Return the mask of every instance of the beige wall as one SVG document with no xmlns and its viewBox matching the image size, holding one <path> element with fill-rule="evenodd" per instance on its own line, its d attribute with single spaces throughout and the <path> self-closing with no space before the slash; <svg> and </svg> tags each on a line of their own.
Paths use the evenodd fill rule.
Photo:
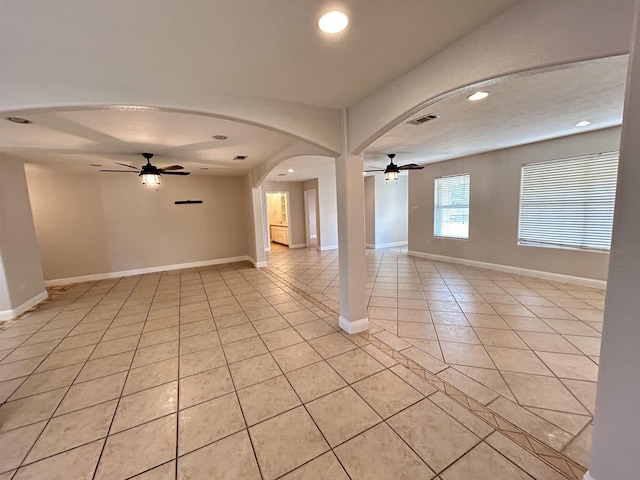
<svg viewBox="0 0 640 480">
<path fill-rule="evenodd" d="M 315 213 L 310 216 L 309 221 L 315 223 L 313 227 L 310 225 L 309 229 L 310 233 L 315 231 L 316 239 L 316 247 L 319 243 L 320 235 L 319 209 L 318 186 L 318 182 L 317 178 L 303 182 L 303 193 L 309 190 L 315 190 L 315 197 L 313 206 L 315 206 Z M 306 211 L 305 214 L 305 222 L 306 220 Z M 306 229 L 305 231 L 305 237 L 306 235 Z M 306 236 L 305 239 L 306 242 Z"/>
<path fill-rule="evenodd" d="M 620 128 L 612 128 L 583 134 L 427 165 L 424 170 L 411 172 L 409 183 L 409 250 L 414 251 L 574 276 L 606 281 L 609 254 L 560 249 L 520 246 L 517 243 L 521 165 L 527 163 L 616 150 L 619 146 Z M 470 231 L 468 240 L 433 238 L 433 211 L 434 177 L 470 172 Z"/>
<path fill-rule="evenodd" d="M 370 175 L 365 177 L 364 178 L 365 211 L 365 242 L 367 246 L 375 246 L 375 234 L 376 220 L 375 215 L 376 211 L 375 204 L 375 176 Z"/>
<path fill-rule="evenodd" d="M 158 192 L 144 187 L 136 175 L 59 173 L 46 166 L 27 165 L 27 179 L 36 230 L 42 253 L 42 262 L 45 278 L 49 280 L 178 264 L 222 259 L 248 255 L 251 231 L 248 227 L 250 210 L 247 179 L 242 177 L 216 177 L 210 176 L 164 177 Z M 201 205 L 175 205 L 174 200 L 203 200 Z"/>
<path fill-rule="evenodd" d="M 404 175 L 399 176 L 397 183 L 393 182 L 386 183 L 384 175 L 375 175 L 375 245 L 378 246 L 406 243 L 408 236 L 408 176 Z"/>
<path fill-rule="evenodd" d="M 0 154 L 0 312 L 14 311 L 22 305 L 40 295 L 45 291 L 42 270 L 40 262 L 40 252 L 32 219 L 24 168 L 21 162 Z M 7 314 L 8 318 L 15 316 Z"/>
<path fill-rule="evenodd" d="M 250 173 L 244 177 L 244 187 L 248 205 L 246 221 L 246 230 L 248 235 L 247 240 L 247 246 L 248 254 L 254 262 L 264 262 L 264 253 L 262 245 L 262 241 L 260 241 L 260 248 L 258 249 L 256 244 L 257 236 L 256 226 L 255 222 L 258 217 L 261 220 L 262 212 L 258 206 L 258 212 L 255 211 L 256 207 L 255 202 L 255 195 L 257 194 L 259 199 L 261 192 L 257 189 L 252 188 Z M 261 205 L 259 201 L 257 205 Z M 262 223 L 260 220 L 259 225 Z"/>
<path fill-rule="evenodd" d="M 334 249 L 338 247 L 338 214 L 336 184 L 335 170 L 332 168 L 330 173 L 324 174 L 318 177 L 318 192 L 319 230 L 319 239 L 318 244 L 321 249 Z"/>
<path fill-rule="evenodd" d="M 396 182 L 386 182 L 384 175 L 372 175 L 364 178 L 365 205 L 365 239 L 367 246 L 375 248 L 383 248 L 393 245 L 406 244 L 408 236 L 408 175 L 401 175 Z"/>
</svg>

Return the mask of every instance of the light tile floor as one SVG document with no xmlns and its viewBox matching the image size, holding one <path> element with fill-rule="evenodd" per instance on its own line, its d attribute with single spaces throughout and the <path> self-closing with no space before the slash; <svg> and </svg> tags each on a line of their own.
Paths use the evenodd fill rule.
<svg viewBox="0 0 640 480">
<path fill-rule="evenodd" d="M 53 298 L 18 320 L 4 325 L 0 338 L 0 479 L 328 479 L 549 479 L 580 478 L 584 469 L 588 455 L 603 292 L 408 257 L 401 251 L 367 251 L 370 330 L 367 334 L 350 336 L 337 329 L 337 252 L 278 249 L 270 253 L 269 268 L 256 270 L 243 263 L 86 283 L 55 290 Z"/>
</svg>

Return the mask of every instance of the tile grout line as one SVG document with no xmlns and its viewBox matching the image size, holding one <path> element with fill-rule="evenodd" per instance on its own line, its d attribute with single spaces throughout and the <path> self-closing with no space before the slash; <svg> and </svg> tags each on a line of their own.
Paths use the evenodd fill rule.
<svg viewBox="0 0 640 480">
<path fill-rule="evenodd" d="M 302 288 L 297 288 L 287 280 L 286 279 L 286 283 L 281 281 L 277 284 L 275 282 L 274 284 L 272 280 L 268 280 L 271 282 L 276 286 L 279 288 L 283 288 L 289 292 L 295 292 L 293 293 L 297 296 L 294 296 L 294 300 L 301 302 L 306 309 L 316 308 L 323 312 L 327 313 L 327 309 L 333 311 L 333 309 L 327 305 L 325 305 L 321 309 L 321 305 L 323 305 L 322 301 L 314 297 L 313 296 L 313 291 L 316 290 L 312 287 L 310 287 L 310 290 L 306 290 Z M 450 398 L 463 406 L 465 405 L 461 404 L 459 399 L 453 397 L 456 396 L 462 396 L 462 392 L 460 392 L 456 389 L 454 387 L 453 391 L 454 393 L 450 395 L 448 394 L 450 393 L 445 390 L 439 390 L 437 391 L 441 391 L 445 394 Z M 418 367 L 419 366 L 405 357 L 405 361 L 406 359 L 408 366 L 411 362 L 413 368 L 414 367 Z M 255 284 L 252 283 L 251 278 L 247 276 L 245 279 L 247 281 L 252 285 L 254 289 L 256 289 Z M 396 262 L 395 266 L 396 270 L 396 272 L 399 276 L 399 272 L 400 266 L 399 262 Z M 396 286 L 397 284 L 396 293 L 396 297 L 397 299 L 397 294 L 399 282 L 399 278 L 397 278 Z M 82 319 L 80 321 L 76 323 L 74 328 L 77 328 L 78 325 L 82 323 Z M 304 340 L 300 343 L 304 342 L 308 344 L 309 340 L 305 338 L 302 339 Z M 287 279 L 290 278 L 293 280 L 293 277 L 285 273 Z M 44 328 L 48 322 L 47 320 L 40 328 Z M 358 344 L 357 343 L 356 347 L 362 349 L 362 345 Z M 439 379 L 439 383 L 445 384 L 447 383 Z M 378 266 L 382 265 L 383 263 L 384 262 L 378 261 Z M 100 301 L 97 301 L 99 302 L 95 304 L 93 308 L 95 308 L 98 304 L 99 306 Z M 273 359 L 273 353 L 270 349 L 269 352 Z M 34 331 L 33 333 L 28 336 L 26 341 L 28 341 L 28 338 L 36 332 Z M 253 323 L 249 318 L 249 322 L 252 326 L 254 324 Z M 380 348 L 373 344 L 372 345 L 373 348 Z M 202 277 L 202 275 L 200 275 L 200 281 L 203 282 Z M 329 317 L 334 318 L 335 314 L 333 315 L 329 315 Z M 90 291 L 90 289 L 83 293 L 83 295 Z M 321 317 L 320 320 L 324 320 L 326 321 L 324 317 Z M 290 324 L 293 328 L 295 331 L 295 326 Z M 234 298 L 238 301 L 237 296 L 236 298 L 234 293 Z M 309 305 L 308 305 L 304 303 L 305 301 L 309 303 Z M 179 331 L 179 342 L 181 334 Z M 426 377 L 425 379 L 428 383 L 429 380 Z M 389 367 L 385 367 L 385 369 L 389 370 Z M 424 370 L 426 376 L 427 369 Z M 352 385 L 347 382 L 347 385 L 351 386 Z M 397 352 L 401 355 L 404 355 L 400 352 Z M 284 377 L 288 379 L 285 373 Z M 477 416 L 481 419 L 483 418 L 477 415 L 475 416 Z M 78 297 L 76 298 L 81 298 L 82 296 L 82 295 Z M 243 277 L 242 272 L 239 272 Z M 278 277 L 278 274 L 276 274 L 275 277 Z M 483 420 L 487 423 L 490 423 L 485 420 Z M 221 342 L 220 347 L 222 347 L 222 343 Z M 180 357 L 178 353 L 178 355 L 178 360 Z M 48 355 L 44 357 L 47 359 Z M 132 370 L 130 366 L 129 371 Z M 366 400 L 363 401 L 368 404 Z M 156 291 L 158 287 L 159 286 L 156 286 Z M 237 268 L 235 272 L 238 272 Z M 264 276 L 264 273 L 260 274 Z M 288 282 L 289 286 L 286 286 Z M 181 295 L 179 301 L 182 298 Z M 325 299 L 329 301 L 329 298 Z M 582 323 L 586 323 L 583 320 Z M 217 327 L 215 331 L 218 331 Z M 242 339 L 241 339 L 237 341 L 242 341 Z M 261 337 L 260 333 L 258 336 Z M 99 284 L 93 284 L 95 285 L 93 286 L 97 285 Z M 148 314 L 147 312 L 147 318 L 148 316 L 149 312 Z M 179 318 L 179 323 L 181 322 Z M 235 384 L 234 386 L 234 391 L 235 389 Z M 236 399 L 237 397 L 237 392 L 236 394 Z M 280 280 L 283 280 L 281 277 Z M 286 328 L 290 328 L 288 327 L 283 327 Z M 553 330 L 553 327 L 550 328 Z M 281 347 L 284 348 L 288 348 L 286 347 Z M 332 267 L 328 267 L 326 268 L 330 268 Z M 114 288 L 113 286 L 110 288 Z M 244 307 L 242 307 L 243 309 L 244 311 Z M 328 334 L 326 335 L 330 335 L 332 334 Z M 62 338 L 66 338 L 66 336 Z M 224 349 L 222 349 L 223 351 L 224 353 Z M 414 370 L 414 374 L 416 373 Z M 245 420 L 245 424 L 246 426 L 246 422 Z M 254 454 L 255 456 L 255 452 L 254 450 Z M 523 285 L 527 286 L 526 284 Z M 233 327 L 232 325 L 230 328 Z M 388 347 L 387 345 L 384 346 Z M 339 372 L 338 375 L 340 376 Z M 28 375 L 27 377 L 24 378 L 28 378 Z M 121 397 L 119 398 L 122 398 L 122 394 Z M 211 306 L 208 307 L 211 308 Z M 282 314 L 279 315 L 282 316 Z M 286 322 L 286 317 L 285 320 Z M 146 319 L 145 322 L 146 324 Z M 215 319 L 214 322 L 215 324 Z M 398 321 L 397 319 L 396 322 Z M 218 335 L 219 337 L 219 332 Z M 113 417 L 112 420 L 113 422 Z M 73 447 L 76 448 L 78 447 Z M 151 467 L 154 468 L 156 467 Z"/>
<path fill-rule="evenodd" d="M 383 342 L 379 340 L 372 334 L 368 334 L 382 345 L 376 348 L 380 348 L 383 344 L 388 350 L 403 357 L 407 361 L 406 367 L 420 378 L 426 381 L 435 388 L 460 405 L 479 419 L 488 424 L 498 432 L 505 434 L 505 431 L 518 433 L 525 436 L 530 443 L 530 438 L 537 442 L 543 444 L 547 449 L 552 451 L 560 458 L 564 460 L 570 465 L 572 464 L 580 470 L 585 471 L 585 468 L 581 466 L 561 453 L 531 435 L 494 412 L 489 408 L 484 406 L 455 387 L 452 386 L 443 380 L 437 377 L 439 382 L 443 384 L 444 389 L 430 381 L 424 374 L 433 375 L 425 369 L 411 360 L 406 358 L 402 353 L 393 349 Z M 547 460 L 541 455 L 530 445 L 523 445 L 519 442 L 515 442 L 527 450 L 534 456 L 566 477 L 572 480 L 578 480 L 574 477 L 570 477 Z M 490 422 L 470 407 L 473 403 L 477 403 L 483 413 L 488 413 L 495 417 L 500 419 L 500 422 Z M 456 393 L 454 395 L 446 390 L 447 385 Z M 509 426 L 510 430 L 505 429 L 500 424 L 501 422 Z M 516 441 L 511 436 L 505 435 L 510 439 Z M 461 401 L 458 397 L 462 397 L 466 402 Z M 422 371 L 423 375 L 417 374 Z"/>
<path fill-rule="evenodd" d="M 226 363 L 225 368 L 226 366 L 234 390 L 235 398 L 239 406 L 245 426 L 244 431 L 246 431 L 246 435 L 249 440 L 256 465 L 258 469 L 258 473 L 263 480 L 264 480 L 264 476 L 258 460 L 254 445 L 249 430 L 249 426 L 237 392 L 238 392 L 236 385 L 230 370 L 227 355 L 225 351 L 220 337 L 217 323 L 215 323 L 215 318 L 212 310 L 212 316 L 214 320 L 214 323 L 220 344 Z M 225 278 L 221 274 L 221 278 L 225 285 L 229 290 L 236 301 L 237 302 L 236 296 L 233 291 L 229 286 Z M 204 293 L 208 296 L 206 289 Z"/>
<path fill-rule="evenodd" d="M 454 296 L 454 300 L 457 304 L 458 302 L 459 301 L 455 298 L 455 294 L 452 292 L 450 290 L 447 283 L 446 284 L 446 279 L 442 279 L 445 281 L 444 285 L 446 286 L 448 291 L 450 292 L 449 294 Z M 471 282 L 471 280 L 467 279 L 464 275 L 464 273 L 460 272 L 460 274 L 471 287 L 475 289 L 475 288 Z M 505 380 L 505 383 L 507 387 L 513 396 L 513 394 L 511 388 L 507 382 Z M 501 370 L 496 368 L 500 375 L 504 382 L 504 377 Z M 551 371 L 553 377 L 558 378 L 556 379 L 560 380 L 560 376 L 559 378 L 555 373 L 556 372 Z M 580 352 L 573 355 L 580 356 L 585 356 L 584 352 Z M 417 268 L 415 265 L 415 259 L 411 259 L 413 260 L 412 266 L 417 270 Z M 481 341 L 480 345 L 482 345 L 486 353 L 486 347 Z M 462 315 L 466 315 L 459 306 L 458 308 L 460 309 Z M 495 284 L 495 281 L 490 279 L 486 279 L 489 281 Z M 511 327 L 507 330 L 510 331 L 515 331 Z M 489 357 L 494 365 L 495 366 L 493 360 L 489 355 Z M 505 292 L 506 295 L 511 296 L 508 292 Z M 472 324 L 471 328 L 474 330 L 475 333 L 475 329 Z M 572 391 L 571 394 L 574 398 L 575 396 Z M 535 352 L 529 347 L 528 350 Z M 436 331 L 436 336 L 438 336 L 437 329 Z M 510 347 L 500 347 L 503 348 L 512 348 Z M 526 287 L 526 283 L 522 285 Z M 585 408 L 586 411 L 589 412 L 589 410 Z M 501 317 L 499 314 L 497 316 Z M 423 287 L 424 289 L 424 285 L 422 285 Z M 522 349 L 518 349 L 516 350 L 520 350 Z M 441 352 L 443 354 L 442 349 Z M 515 396 L 514 394 L 514 398 L 516 398 Z M 582 404 L 581 402 L 578 403 Z M 438 343 L 440 343 L 439 340 Z M 464 343 L 466 342 L 461 342 Z M 444 359 L 444 354 L 443 357 Z"/>
<path fill-rule="evenodd" d="M 95 479 L 107 444 L 114 421 L 118 412 L 118 410 L 129 375 L 141 340 L 144 329 L 147 323 L 151 308 L 161 280 L 162 276 L 161 273 L 158 277 L 153 296 L 151 298 L 151 302 L 149 306 L 138 341 L 127 370 L 120 394 L 117 399 L 116 406 L 109 425 L 101 450 L 94 468 L 93 474 L 91 478 Z M 143 280 L 144 276 L 141 276 L 137 284 L 132 290 L 131 295 Z"/>
<path fill-rule="evenodd" d="M 297 408 L 302 407 L 305 411 L 307 415 L 311 420 L 329 448 L 329 450 L 325 451 L 318 455 L 308 460 L 304 463 L 295 467 L 295 468 L 291 470 L 286 472 L 282 475 L 277 478 L 279 478 L 307 464 L 325 454 L 330 451 L 335 457 L 339 463 L 345 474 L 350 480 L 351 478 L 346 470 L 346 469 L 336 454 L 334 453 L 333 448 L 322 431 L 317 424 L 316 420 L 313 417 L 300 397 L 298 393 L 293 386 L 290 381 L 286 374 L 275 359 L 274 360 L 276 364 L 280 370 L 282 375 L 289 386 L 296 396 L 300 404 L 288 410 L 291 411 Z M 303 342 L 300 343 L 305 343 L 322 359 L 314 363 L 318 363 L 322 361 L 326 361 L 326 359 L 321 355 L 317 351 L 307 340 L 303 338 Z M 271 417 L 268 419 L 266 419 L 251 426 L 252 427 L 259 424 L 267 421 L 276 417 Z M 342 378 L 338 372 L 327 362 L 329 366 L 336 374 Z M 280 415 L 287 412 L 282 412 L 277 415 Z M 347 386 L 350 384 L 345 381 Z M 330 392 L 328 395 L 335 392 Z M 288 348 L 287 346 L 282 348 Z M 271 350 L 268 351 L 271 353 Z M 254 453 L 255 455 L 255 448 Z M 257 455 L 256 458 L 257 461 Z"/>
<path fill-rule="evenodd" d="M 181 356 L 182 314 L 181 310 L 182 300 L 182 269 L 178 273 L 179 277 L 178 282 L 178 289 L 179 293 L 178 298 L 178 340 L 177 363 L 177 374 L 176 397 L 176 402 L 175 439 L 176 443 L 175 446 L 174 467 L 174 479 L 178 478 L 179 439 L 180 437 L 180 390 L 181 381 L 180 372 Z M 204 286 L 199 269 L 198 272 L 198 276 L 203 287 L 204 290 Z"/>
<path fill-rule="evenodd" d="M 90 353 L 89 357 L 82 363 L 82 367 L 78 371 L 71 383 L 66 387 L 67 389 L 65 393 L 52 413 L 50 417 L 46 421 L 46 423 L 42 430 L 37 437 L 29 449 L 26 453 L 22 460 L 14 475 L 17 475 L 18 470 L 24 466 L 32 464 L 50 457 L 57 454 L 50 455 L 32 462 L 25 464 L 26 459 L 31 452 L 42 435 L 44 431 L 52 420 L 53 420 L 55 413 L 62 403 L 66 397 L 73 386 L 76 379 L 77 379 L 85 365 L 89 362 Z M 88 311 L 87 311 L 74 327 L 81 323 L 82 319 L 92 311 L 95 306 L 99 304 L 100 300 Z M 102 295 L 101 300 L 112 290 L 116 287 L 119 281 L 114 283 L 112 287 L 106 292 Z M 79 296 L 74 302 L 78 300 L 99 283 L 95 282 L 92 286 L 83 293 L 83 295 Z M 103 338 L 107 331 L 109 327 L 107 327 L 100 338 Z M 68 338 L 68 334 L 62 338 L 58 344 L 59 345 L 64 339 Z M 93 352 L 97 346 L 101 342 L 98 340 L 94 347 Z M 131 291 L 127 297 L 128 298 L 131 294 L 135 288 L 135 285 L 131 290 Z M 50 354 L 41 361 L 39 365 L 43 363 Z M 109 324 L 111 324 L 115 318 L 115 314 L 113 318 Z M 29 376 L 29 377 L 35 373 L 32 372 Z M 75 363 L 70 366 L 76 365 Z M 54 317 L 49 321 L 52 321 Z M 47 393 L 46 391 L 41 393 Z M 29 398 L 28 396 L 23 398 Z M 67 368 L 65 367 L 59 367 L 62 368 Z M 118 310 L 120 311 L 122 307 Z M 69 333 L 73 330 L 72 329 Z M 124 306 L 124 301 L 123 304 Z M 36 395 L 38 394 L 33 394 Z M 60 453 L 62 452 L 57 452 Z"/>
<path fill-rule="evenodd" d="M 16 379 L 23 378 L 23 381 L 5 401 L 0 403 L 1 406 L 12 401 L 11 397 L 32 375 L 36 374 L 37 369 L 44 363 L 55 350 L 65 339 L 69 337 L 69 333 L 81 323 L 83 318 L 96 306 L 94 305 L 71 329 L 69 332 L 62 337 L 58 339 L 52 339 L 51 341 L 59 340 L 55 347 L 49 353 L 42 356 L 42 359 L 29 374 L 23 377 L 16 377 Z M 28 341 L 34 335 L 41 332 L 42 329 L 47 326 L 49 322 L 53 321 L 63 311 L 59 312 L 53 317 L 44 323 L 37 329 L 33 332 L 27 335 L 27 338 L 22 341 L 19 345 L 12 350 L 12 352 L 21 347 L 25 346 L 24 343 Z M 28 317 L 27 313 L 31 313 L 38 310 L 37 306 L 15 319 L 16 320 L 11 321 L 12 326 L 14 322 L 20 319 Z M 83 294 L 76 298 L 72 304 L 93 288 L 97 283 L 94 282 Z M 41 355 L 36 355 L 36 356 L 16 361 L 17 362 L 9 362 L 3 364 L 7 365 L 21 361 L 29 360 L 32 358 L 36 358 Z M 37 345 L 41 343 L 46 343 L 47 341 L 42 342 L 38 342 L 29 345 Z M 22 398 L 27 398 L 34 395 L 29 395 Z M 10 381 L 15 379 L 8 379 L 4 381 Z M 112 287 L 113 289 L 117 283 Z M 82 361 L 77 363 L 83 363 Z M 64 366 L 59 368 L 65 368 Z M 40 392 L 43 393 L 48 393 L 46 392 Z M 106 292 L 104 296 L 102 297 L 106 296 Z"/>
<path fill-rule="evenodd" d="M 542 456 L 537 453 L 532 446 L 526 449 L 534 455 L 534 456 L 553 468 L 555 470 L 561 473 L 569 478 L 571 478 Z M 516 432 L 524 434 L 529 441 L 529 436 L 537 441 L 539 441 L 523 430 L 509 422 L 504 419 L 496 414 L 492 412 L 491 414 L 500 418 L 500 420 L 511 426 Z M 450 396 L 448 392 L 438 387 L 436 387 L 448 396 L 464 407 L 472 413 L 477 417 L 484 421 L 486 423 L 490 423 L 481 416 L 477 415 L 476 413 L 463 403 L 462 403 L 454 397 Z M 407 361 L 413 363 L 413 368 L 409 369 L 415 372 L 416 369 L 426 371 L 425 369 L 406 358 L 402 353 L 393 349 L 385 344 L 389 349 L 389 350 L 394 351 Z M 573 461 L 561 453 L 556 451 L 550 447 L 546 446 L 551 450 L 558 454 L 561 458 L 570 464 L 574 464 L 574 466 L 579 467 L 579 470 L 584 470 L 584 468 Z M 282 280 L 289 285 L 289 287 L 297 291 L 304 296 L 307 295 L 300 289 L 299 289 L 294 285 L 285 280 Z M 369 334 L 365 333 L 360 334 L 363 338 L 367 339 L 368 334 L 369 335 L 379 342 L 384 343 L 379 340 L 372 334 Z M 454 388 L 454 391 L 459 391 L 459 390 L 446 382 L 439 380 L 444 384 Z M 466 395 L 461 392 L 460 393 L 463 397 L 468 398 Z M 270 274 L 275 276 L 273 272 L 267 272 Z M 502 428 L 498 430 L 502 432 Z M 333 312 L 334 317 L 336 312 Z"/>
<path fill-rule="evenodd" d="M 356 435 L 347 439 L 334 447 L 333 447 L 329 444 L 330 449 L 338 460 L 344 470 L 346 471 L 346 469 L 340 460 L 340 458 L 335 453 L 335 448 L 336 448 L 344 444 L 369 430 L 370 430 L 383 423 L 395 433 L 402 442 L 405 445 L 418 457 L 416 458 L 420 458 L 429 469 L 433 471 L 436 476 L 437 476 L 441 473 L 459 460 L 459 458 L 455 461 L 449 465 L 448 465 L 439 473 L 434 471 L 422 458 L 413 448 L 412 446 L 408 444 L 402 436 L 398 435 L 395 431 L 392 426 L 388 424 L 387 419 L 384 418 L 379 415 L 373 408 L 353 387 L 351 383 L 350 383 L 338 372 L 329 364 L 329 367 L 338 374 L 346 384 L 346 386 L 335 391 L 338 391 L 348 387 L 355 392 L 362 401 L 377 414 L 380 419 L 381 417 L 381 421 L 359 433 Z M 396 415 L 425 399 L 427 399 L 429 396 L 422 395 L 421 399 L 395 413 L 394 415 Z M 319 398 L 323 398 L 336 392 L 334 391 L 333 391 L 312 400 L 313 401 L 315 401 L 319 399 Z M 361 381 L 363 380 L 379 373 L 381 372 L 376 372 L 372 374 L 362 378 L 357 381 Z M 484 439 L 480 438 L 479 437 L 479 441 L 476 443 L 474 445 L 471 449 L 475 448 L 478 444 L 484 441 Z M 381 371 L 391 371 L 395 376 L 395 373 L 390 370 L 390 367 L 386 367 Z M 324 437 L 320 429 L 316 423 L 316 426 L 323 436 Z M 324 359 L 322 360 L 328 363 L 327 359 L 321 356 Z M 359 346 L 357 346 L 355 347 L 361 350 L 363 349 Z M 309 414 L 314 422 L 315 425 L 315 421 L 311 415 Z M 466 454 L 469 452 L 465 452 L 460 458 Z M 302 405 L 306 408 L 305 404 L 303 403 Z M 306 462 L 308 463 L 313 460 L 313 459 Z M 403 382 L 405 380 L 399 379 Z M 466 430 L 468 430 L 467 428 L 463 426 Z M 409 387 L 413 388 L 410 384 Z M 478 436 L 474 434 L 474 436 L 478 437 Z M 284 377 L 288 380 L 286 376 Z M 358 382 L 354 382 L 352 383 L 356 383 Z M 435 406 L 439 408 L 437 405 Z M 308 411 L 307 409 L 307 413 L 309 413 Z M 326 437 L 325 440 L 326 442 Z"/>
</svg>

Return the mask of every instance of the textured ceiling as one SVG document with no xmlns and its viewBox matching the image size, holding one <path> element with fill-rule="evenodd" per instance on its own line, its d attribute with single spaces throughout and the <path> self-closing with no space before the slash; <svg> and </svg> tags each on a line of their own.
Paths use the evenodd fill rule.
<svg viewBox="0 0 640 480">
<path fill-rule="evenodd" d="M 268 181 L 274 181 L 297 182 L 310 180 L 318 177 L 322 175 L 330 175 L 335 174 L 335 159 L 330 157 L 312 156 L 305 155 L 286 160 L 274 168 L 268 175 L 265 180 Z M 295 172 L 287 172 L 292 168 Z"/>
<path fill-rule="evenodd" d="M 365 153 L 365 166 L 379 166 L 387 163 L 386 153 L 397 153 L 397 163 L 412 163 L 425 164 L 524 144 L 614 126 L 621 125 L 627 68 L 626 56 L 604 62 L 596 62 L 581 66 L 532 75 L 527 75 L 506 79 L 482 89 L 490 94 L 488 98 L 477 102 L 467 101 L 467 95 L 456 95 L 429 106 L 413 116 L 408 121 L 432 112 L 442 117 L 419 125 L 402 123 L 373 143 Z M 590 126 L 580 128 L 573 126 L 582 119 L 594 122 Z"/>
<path fill-rule="evenodd" d="M 98 82 L 95 87 L 161 82 L 174 88 L 187 89 L 199 95 L 217 91 L 275 99 L 311 105 L 338 108 L 352 104 L 425 60 L 514 4 L 515 0 L 234 0 L 135 0 L 104 0 L 52 2 L 27 2 L 0 0 L 0 61 L 4 81 L 41 85 L 44 89 L 61 79 L 72 83 L 86 75 Z M 346 31 L 334 37 L 321 33 L 316 26 L 317 17 L 335 7 L 347 11 L 352 19 Z M 24 73 L 33 62 L 48 68 L 47 78 L 25 77 Z"/>
<path fill-rule="evenodd" d="M 26 161 L 37 163 L 50 163 L 82 171 L 98 170 L 89 164 L 99 164 L 106 168 L 118 168 L 113 162 L 121 162 L 136 165 L 144 163 L 141 152 L 155 153 L 153 164 L 165 165 L 178 163 L 195 173 L 242 174 L 295 141 L 287 136 L 257 127 L 223 119 L 180 113 L 153 111 L 100 111 L 96 110 L 33 114 L 28 117 L 34 124 L 22 125 L 4 121 L 0 125 L 0 149 Z M 227 135 L 228 140 L 215 140 L 213 135 Z M 240 155 L 247 156 L 247 160 L 239 161 L 233 159 Z"/>
<path fill-rule="evenodd" d="M 513 4 L 513 0 L 404 0 L 400 1 L 352 0 L 341 6 L 350 12 L 351 24 L 342 34 L 329 38 L 315 28 L 316 17 L 338 2 L 314 0 L 205 0 L 185 3 L 165 0 L 103 0 L 37 3 L 0 0 L 0 57 L 3 79 L 46 89 L 53 80 L 75 82 L 87 75 L 99 80 L 92 88 L 107 91 L 114 85 L 136 84 L 135 79 L 180 89 L 201 100 L 214 91 L 334 108 L 354 103 L 430 57 Z M 419 126 L 401 124 L 376 141 L 365 153 L 365 167 L 386 165 L 386 153 L 398 153 L 398 163 L 428 163 L 621 124 L 627 58 L 613 61 L 506 79 L 487 87 L 490 97 L 474 104 L 455 94 L 422 110 L 411 118 L 434 112 L 442 117 Z M 28 114 L 33 125 L 19 125 L 0 120 L 0 150 L 29 162 L 50 163 L 86 171 L 96 170 L 90 163 L 112 166 L 115 161 L 140 165 L 140 151 L 154 152 L 157 165 L 180 164 L 196 173 L 240 175 L 291 145 L 296 139 L 263 128 L 200 115 L 141 109 L 137 111 L 52 109 L 48 112 Z M 303 159 L 280 165 L 298 170 L 286 180 L 313 178 L 313 163 Z M 48 77 L 34 78 L 22 75 L 35 62 L 48 67 Z M 577 130 L 573 125 L 584 118 L 594 122 L 591 126 Z M 230 137 L 220 142 L 210 138 L 218 133 Z M 232 159 L 237 155 L 249 155 L 243 163 Z"/>
</svg>

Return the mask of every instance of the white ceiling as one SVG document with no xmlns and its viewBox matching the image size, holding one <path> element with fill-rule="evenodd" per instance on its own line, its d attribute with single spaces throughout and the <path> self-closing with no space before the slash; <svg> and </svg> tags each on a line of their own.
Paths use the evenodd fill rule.
<svg viewBox="0 0 640 480">
<path fill-rule="evenodd" d="M 427 107 L 407 120 L 412 120 L 433 112 L 442 117 L 419 125 L 411 125 L 403 122 L 372 144 L 365 153 L 365 167 L 379 167 L 389 162 L 385 154 L 396 153 L 396 164 L 410 163 L 425 164 L 524 144 L 614 126 L 621 125 L 627 68 L 626 56 L 605 62 L 596 62 L 581 66 L 503 80 L 482 89 L 490 94 L 486 99 L 476 102 L 467 101 L 468 93 L 455 95 Z M 582 119 L 594 122 L 590 126 L 580 128 L 573 126 Z"/>
<path fill-rule="evenodd" d="M 119 168 L 114 162 L 142 165 L 145 161 L 140 155 L 141 151 L 155 153 L 152 163 L 160 166 L 178 163 L 194 173 L 208 173 L 236 175 L 245 172 L 296 141 L 285 135 L 261 128 L 232 121 L 198 115 L 157 111 L 134 111 L 96 110 L 30 114 L 29 118 L 34 124 L 23 125 L 6 121 L 0 122 L 0 150 L 33 163 L 49 163 L 85 172 L 100 169 L 89 164 L 99 164 L 106 168 Z M 227 135 L 227 140 L 212 139 L 213 135 Z M 247 159 L 243 161 L 232 160 L 239 155 L 246 155 Z"/>
<path fill-rule="evenodd" d="M 88 72 L 100 82 L 95 88 L 134 84 L 139 80 L 152 84 L 157 82 L 205 95 L 209 92 L 220 91 L 333 108 L 345 107 L 368 95 L 425 60 L 514 4 L 516 0 L 191 0 L 99 0 L 31 3 L 9 0 L 0 0 L 0 57 L 4 78 L 47 87 L 51 78 L 23 78 L 24 62 L 48 66 L 48 77 L 74 82 Z M 334 7 L 348 12 L 352 22 L 344 32 L 335 36 L 325 35 L 316 28 L 317 17 Z"/>
<path fill-rule="evenodd" d="M 268 181 L 274 181 L 297 182 L 310 180 L 321 176 L 334 174 L 335 170 L 335 159 L 330 157 L 314 156 L 306 155 L 288 159 L 276 166 L 268 175 L 265 180 Z M 292 168 L 295 172 L 287 172 Z"/>
<path fill-rule="evenodd" d="M 0 55 L 4 77 L 47 87 L 48 78 L 20 78 L 21 67 L 34 61 L 50 67 L 50 76 L 75 81 L 85 72 L 100 73 L 96 89 L 109 89 L 111 84 L 127 84 L 132 78 L 188 90 L 196 98 L 206 98 L 207 92 L 219 91 L 326 107 L 349 106 L 420 63 L 513 4 L 516 0 L 350 0 L 344 3 L 333 0 L 194 0 L 187 3 L 164 0 L 104 0 L 37 3 L 0 0 Z M 411 118 L 432 112 L 442 117 L 419 126 L 401 124 L 379 139 L 365 153 L 365 167 L 380 167 L 387 163 L 385 153 L 397 153 L 397 163 L 428 163 L 621 124 L 626 67 L 626 58 L 614 61 L 507 79 L 485 88 L 491 95 L 485 100 L 471 104 L 464 95 L 454 95 L 424 109 Z M 293 143 L 295 139 L 270 130 L 223 119 L 143 108 L 135 110 L 59 110 L 28 114 L 32 125 L 19 125 L 0 119 L 0 150 L 29 162 L 46 163 L 86 171 L 98 170 L 91 163 L 117 168 L 113 162 L 142 165 L 141 151 L 152 152 L 156 166 L 180 164 L 194 173 L 240 175 Z M 316 166 L 322 172 L 326 161 L 305 157 L 284 162 L 268 178 L 291 181 L 313 178 Z M 351 25 L 335 38 L 321 34 L 315 26 L 318 15 L 334 6 L 349 10 Z M 593 120 L 593 125 L 579 130 L 572 125 L 582 119 Z M 211 138 L 216 133 L 229 136 L 224 142 Z M 249 155 L 243 163 L 232 159 L 237 155 Z M 294 167 L 294 174 L 276 177 Z"/>
</svg>

